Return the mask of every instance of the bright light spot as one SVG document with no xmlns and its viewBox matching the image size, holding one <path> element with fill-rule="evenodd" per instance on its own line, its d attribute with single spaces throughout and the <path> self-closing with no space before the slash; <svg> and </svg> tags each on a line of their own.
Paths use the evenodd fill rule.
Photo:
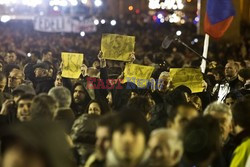
<svg viewBox="0 0 250 167">
<path fill-rule="evenodd" d="M 117 25 L 116 24 L 116 20 L 111 20 L 110 24 L 113 26 Z"/>
<path fill-rule="evenodd" d="M 85 36 L 85 32 L 81 31 L 83 32 L 80 32 L 80 36 L 83 37 Z"/>
<path fill-rule="evenodd" d="M 164 23 L 165 19 L 164 21 L 164 18 L 161 18 L 160 21 L 162 23 Z"/>
<path fill-rule="evenodd" d="M 99 20 L 97 19 L 95 19 L 94 22 L 95 25 L 98 25 L 99 24 Z"/>
<path fill-rule="evenodd" d="M 199 22 L 199 17 L 197 17 L 199 16 L 195 17 L 195 21 L 198 22 Z"/>
<path fill-rule="evenodd" d="M 171 17 L 169 20 L 170 23 L 173 23 L 174 21 L 173 17 L 172 19 Z"/>
<path fill-rule="evenodd" d="M 98 7 L 102 6 L 103 2 L 100 0 L 95 0 L 94 3 L 96 7 Z"/>
<path fill-rule="evenodd" d="M 13 12 L 14 12 L 14 8 L 11 8 L 10 11 Z"/>
<path fill-rule="evenodd" d="M 42 4 L 42 0 L 22 0 L 22 4 L 28 6 L 35 7 L 41 4 Z"/>
<path fill-rule="evenodd" d="M 160 12 L 157 16 L 158 19 L 162 19 L 163 17 L 163 16 Z"/>
<path fill-rule="evenodd" d="M 193 45 L 196 43 L 193 41 L 190 43 Z"/>
<path fill-rule="evenodd" d="M 39 15 L 43 16 L 41 15 L 44 15 L 44 13 L 45 12 L 41 11 L 40 10 Z"/>
<path fill-rule="evenodd" d="M 190 3 L 192 1 L 193 0 L 188 0 L 186 1 Z"/>
<path fill-rule="evenodd" d="M 132 11 L 134 8 L 131 4 L 128 8 L 129 11 Z"/>
<path fill-rule="evenodd" d="M 80 1 L 84 4 L 87 4 L 88 0 L 82 0 Z"/>
<path fill-rule="evenodd" d="M 150 0 L 149 3 L 148 7 L 151 9 L 159 9 L 160 7 L 160 0 Z"/>
<path fill-rule="evenodd" d="M 11 20 L 11 17 L 7 15 L 3 15 L 0 20 L 1 20 L 1 22 L 5 23 Z"/>
<path fill-rule="evenodd" d="M 180 36 L 182 33 L 179 29 L 176 33 L 177 36 Z"/>
<path fill-rule="evenodd" d="M 196 37 L 194 40 L 195 43 L 198 43 L 198 39 Z"/>
<path fill-rule="evenodd" d="M 178 9 L 180 9 L 180 10 L 184 8 L 184 5 L 181 3 L 177 5 Z"/>
<path fill-rule="evenodd" d="M 27 53 L 27 56 L 30 57 L 31 57 L 31 53 Z"/>
<path fill-rule="evenodd" d="M 78 5 L 78 1 L 76 0 L 70 0 L 71 5 L 73 6 L 77 6 Z"/>
<path fill-rule="evenodd" d="M 173 10 L 175 10 L 179 7 L 177 5 L 173 5 L 172 9 L 173 7 Z"/>
<path fill-rule="evenodd" d="M 181 17 L 179 16 L 175 13 L 169 16 L 169 22 L 172 23 L 179 23 L 181 21 Z"/>
<path fill-rule="evenodd" d="M 101 24 L 105 24 L 106 22 L 103 18 L 101 21 Z"/>
<path fill-rule="evenodd" d="M 183 19 L 182 18 L 180 22 L 182 23 L 180 24 L 185 24 L 185 20 Z"/>
<path fill-rule="evenodd" d="M 59 11 L 59 7 L 58 6 L 54 6 L 53 9 L 55 11 Z"/>
</svg>

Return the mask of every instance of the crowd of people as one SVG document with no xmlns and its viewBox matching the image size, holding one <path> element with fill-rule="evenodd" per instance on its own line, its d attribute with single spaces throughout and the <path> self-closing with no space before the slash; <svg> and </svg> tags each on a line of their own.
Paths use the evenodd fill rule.
<svg viewBox="0 0 250 167">
<path fill-rule="evenodd" d="M 169 69 L 175 67 L 181 68 L 186 67 L 199 68 L 201 61 L 193 53 L 177 44 L 172 46 L 167 50 L 161 49 L 161 43 L 164 39 L 165 27 L 151 25 L 151 30 L 139 23 L 122 23 L 116 28 L 101 30 L 93 34 L 89 34 L 84 37 L 74 34 L 47 34 L 34 31 L 27 22 L 0 24 L 0 55 L 0 167 L 7 167 L 151 167 L 250 167 L 250 73 L 249 58 L 250 54 L 249 39 L 245 37 L 240 44 L 230 44 L 212 45 L 206 70 L 203 74 L 203 91 L 199 93 L 193 93 L 190 88 L 184 85 L 173 87 Z M 122 33 L 136 36 L 136 47 L 135 54 L 131 52 L 131 63 L 140 64 L 156 67 L 146 88 L 138 88 L 133 82 L 121 83 L 125 62 L 104 60 L 100 48 L 101 34 L 105 32 Z M 64 51 L 84 53 L 85 59 L 81 68 L 81 76 L 77 79 L 66 78 L 62 76 L 63 65 L 60 58 L 60 53 Z M 181 27 L 173 27 L 168 31 L 172 33 L 181 28 L 186 37 L 183 41 L 188 41 L 195 36 L 195 28 L 190 23 Z M 113 81 L 102 83 L 112 85 L 114 89 L 92 89 L 90 87 L 99 83 L 92 78 L 99 78 L 103 81 Z M 198 51 L 202 48 L 199 43 L 192 46 Z M 88 82 L 91 77 L 92 83 Z"/>
</svg>

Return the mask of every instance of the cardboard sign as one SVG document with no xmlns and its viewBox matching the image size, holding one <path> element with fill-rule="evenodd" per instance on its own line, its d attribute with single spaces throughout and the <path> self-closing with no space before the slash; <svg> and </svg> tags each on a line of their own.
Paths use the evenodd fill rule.
<svg viewBox="0 0 250 167">
<path fill-rule="evenodd" d="M 132 82 L 134 83 L 140 88 L 146 87 L 152 74 L 154 70 L 154 67 L 150 66 L 146 66 L 134 64 L 126 64 L 124 71 L 124 76 L 125 82 Z"/>
<path fill-rule="evenodd" d="M 62 52 L 61 55 L 63 64 L 62 71 L 62 77 L 69 78 L 79 78 L 79 77 L 81 73 L 81 68 L 83 61 L 84 55 L 80 53 L 72 53 Z"/>
<path fill-rule="evenodd" d="M 170 77 L 172 81 L 174 87 L 177 87 L 181 85 L 184 85 L 190 88 L 193 94 L 194 93 L 202 92 L 204 88 L 203 88 L 202 84 L 203 78 L 203 76 L 200 70 L 201 69 L 187 68 L 173 68 L 171 69 L 170 70 Z"/>
<path fill-rule="evenodd" d="M 130 61 L 130 55 L 133 51 L 134 53 L 135 41 L 135 37 L 133 36 L 126 36 L 114 34 L 103 34 L 101 44 L 101 49 L 103 53 L 103 58 L 106 59 L 113 60 L 126 61 Z"/>
</svg>

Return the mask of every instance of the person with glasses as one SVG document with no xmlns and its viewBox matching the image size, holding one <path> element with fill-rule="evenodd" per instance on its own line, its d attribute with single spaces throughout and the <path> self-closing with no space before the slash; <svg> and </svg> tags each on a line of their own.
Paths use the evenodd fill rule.
<svg viewBox="0 0 250 167">
<path fill-rule="evenodd" d="M 18 69 L 13 69 L 10 73 L 8 77 L 8 86 L 9 92 L 13 92 L 14 89 L 23 83 L 24 79 L 24 75 L 22 71 Z"/>
</svg>

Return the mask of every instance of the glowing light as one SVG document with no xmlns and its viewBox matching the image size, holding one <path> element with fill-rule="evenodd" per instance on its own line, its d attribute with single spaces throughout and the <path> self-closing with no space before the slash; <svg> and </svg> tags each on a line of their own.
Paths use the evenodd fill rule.
<svg viewBox="0 0 250 167">
<path fill-rule="evenodd" d="M 184 5 L 181 3 L 177 5 L 178 9 L 180 9 L 180 10 L 184 8 Z"/>
<path fill-rule="evenodd" d="M 164 17 L 163 14 L 159 13 L 157 16 L 158 19 L 162 19 Z"/>
<path fill-rule="evenodd" d="M 53 9 L 55 11 L 59 11 L 59 7 L 58 6 L 54 6 Z"/>
<path fill-rule="evenodd" d="M 140 14 L 140 9 L 136 9 L 136 14 Z"/>
<path fill-rule="evenodd" d="M 116 24 L 116 20 L 111 20 L 110 24 L 113 26 L 117 25 Z"/>
<path fill-rule="evenodd" d="M 194 40 L 195 43 L 198 43 L 198 39 L 196 37 Z"/>
<path fill-rule="evenodd" d="M 94 22 L 95 25 L 98 25 L 99 24 L 99 20 L 97 19 L 95 19 Z"/>
<path fill-rule="evenodd" d="M 180 23 L 183 24 L 185 24 L 185 20 L 183 19 L 181 19 Z"/>
<path fill-rule="evenodd" d="M 22 4 L 28 6 L 35 7 L 42 4 L 42 0 L 22 0 Z"/>
<path fill-rule="evenodd" d="M 188 4 L 189 3 L 193 0 L 187 0 Z"/>
<path fill-rule="evenodd" d="M 175 10 L 178 8 L 177 5 L 173 5 L 172 9 L 173 8 Z"/>
<path fill-rule="evenodd" d="M 100 0 L 95 0 L 94 3 L 96 7 L 98 7 L 102 6 L 103 2 Z"/>
<path fill-rule="evenodd" d="M 82 0 L 80 1 L 84 4 L 87 4 L 88 0 Z"/>
<path fill-rule="evenodd" d="M 184 3 L 183 5 L 182 0 L 165 0 L 164 2 L 160 2 L 160 0 L 149 0 L 149 4 L 148 6 L 149 8 L 154 10 L 157 9 L 170 9 L 168 10 L 172 9 L 175 10 L 180 9 L 180 10 L 184 8 Z"/>
<path fill-rule="evenodd" d="M 131 6 L 128 7 L 128 10 L 131 11 L 135 8 L 131 5 Z"/>
<path fill-rule="evenodd" d="M 73 6 L 77 6 L 78 5 L 78 1 L 76 0 L 70 0 L 71 5 Z"/>
<path fill-rule="evenodd" d="M 165 19 L 163 18 L 159 20 L 161 21 L 159 22 L 164 23 Z"/>
<path fill-rule="evenodd" d="M 199 22 L 199 17 L 197 17 L 199 16 L 195 17 L 195 21 L 198 22 Z"/>
<path fill-rule="evenodd" d="M 80 32 L 80 36 L 83 37 L 85 36 L 85 32 L 81 31 L 83 32 Z"/>
<path fill-rule="evenodd" d="M 105 24 L 106 22 L 103 18 L 101 21 L 101 24 Z"/>
<path fill-rule="evenodd" d="M 5 23 L 11 20 L 11 17 L 7 15 L 3 15 L 0 20 L 1 20 L 1 22 Z"/>
<path fill-rule="evenodd" d="M 27 56 L 30 57 L 31 57 L 31 53 L 27 53 Z"/>
<path fill-rule="evenodd" d="M 179 29 L 176 33 L 177 36 L 180 36 L 182 33 Z"/>
</svg>

